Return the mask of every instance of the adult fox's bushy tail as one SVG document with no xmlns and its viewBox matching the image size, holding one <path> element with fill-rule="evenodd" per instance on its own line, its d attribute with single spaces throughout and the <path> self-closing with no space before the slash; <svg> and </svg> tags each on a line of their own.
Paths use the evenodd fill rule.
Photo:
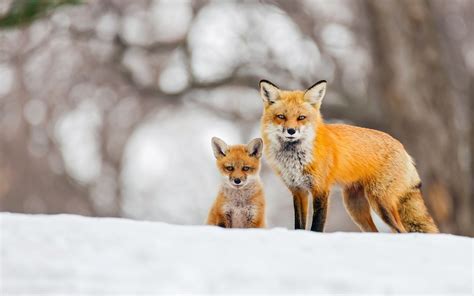
<svg viewBox="0 0 474 296">
<path fill-rule="evenodd" d="M 399 199 L 399 205 L 398 209 L 401 220 L 404 227 L 407 232 L 437 233 L 440 232 L 439 231 L 428 211 L 425 205 L 419 188 L 415 188 L 409 192 Z"/>
</svg>

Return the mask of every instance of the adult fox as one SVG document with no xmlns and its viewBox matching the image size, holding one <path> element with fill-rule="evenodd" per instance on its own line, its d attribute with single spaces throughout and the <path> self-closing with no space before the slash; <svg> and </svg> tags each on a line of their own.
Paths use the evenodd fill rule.
<svg viewBox="0 0 474 296">
<path fill-rule="evenodd" d="M 326 81 L 319 81 L 305 91 L 290 91 L 280 90 L 275 84 L 263 79 L 260 83 L 260 94 L 265 104 L 261 124 L 265 155 L 292 193 L 294 202 L 295 222 L 295 229 L 305 229 L 308 206 L 308 196 L 311 192 L 313 199 L 313 215 L 311 230 L 323 232 L 327 213 L 329 189 L 335 182 L 343 186 L 344 204 L 353 221 L 364 231 L 378 231 L 370 214 L 370 207 L 396 232 L 424 232 L 437 233 L 438 229 L 424 204 L 420 189 L 421 183 L 413 161 L 404 148 L 402 144 L 387 134 L 379 131 L 342 124 L 325 124 L 320 113 L 321 102 L 326 92 Z"/>
</svg>

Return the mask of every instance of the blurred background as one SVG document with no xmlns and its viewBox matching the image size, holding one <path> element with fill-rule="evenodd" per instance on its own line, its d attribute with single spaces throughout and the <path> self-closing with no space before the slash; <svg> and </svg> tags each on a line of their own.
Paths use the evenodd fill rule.
<svg viewBox="0 0 474 296">
<path fill-rule="evenodd" d="M 321 111 L 328 122 L 338 121 L 386 131 L 400 140 L 415 159 L 422 179 L 426 203 L 443 232 L 472 235 L 473 193 L 472 171 L 474 74 L 474 0 L 400 0 L 205 1 L 129 0 L 0 0 L 0 211 L 31 213 L 70 213 L 93 216 L 111 216 L 185 224 L 202 224 L 218 189 L 219 179 L 210 144 L 211 136 L 218 136 L 230 143 L 243 143 L 258 135 L 262 104 L 257 89 L 259 80 L 265 78 L 286 89 L 304 89 L 320 79 L 327 79 L 330 85 Z M 268 206 L 269 227 L 293 227 L 293 209 L 291 194 L 266 164 L 262 170 Z M 332 191 L 327 231 L 359 231 L 343 209 L 340 188 Z"/>
</svg>

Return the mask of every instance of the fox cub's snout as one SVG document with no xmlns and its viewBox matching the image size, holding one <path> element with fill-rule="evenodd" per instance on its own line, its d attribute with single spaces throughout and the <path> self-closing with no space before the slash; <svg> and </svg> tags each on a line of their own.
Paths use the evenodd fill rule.
<svg viewBox="0 0 474 296">
<path fill-rule="evenodd" d="M 262 153 L 263 143 L 262 139 L 258 138 L 251 141 L 246 145 L 239 145 L 229 146 L 222 140 L 216 137 L 212 138 L 212 145 L 218 169 L 224 179 L 224 183 L 225 185 L 236 189 L 244 187 L 257 180 L 260 168 L 260 160 Z"/>
<path fill-rule="evenodd" d="M 251 141 L 246 145 L 228 145 L 221 139 L 214 137 L 212 140 L 212 146 L 218 169 L 223 178 L 218 194 L 209 212 L 206 224 L 215 225 L 227 228 L 261 228 L 265 227 L 265 203 L 262 185 L 259 178 L 260 163 L 260 159 L 262 155 L 263 145 L 262 139 L 258 138 Z"/>
</svg>

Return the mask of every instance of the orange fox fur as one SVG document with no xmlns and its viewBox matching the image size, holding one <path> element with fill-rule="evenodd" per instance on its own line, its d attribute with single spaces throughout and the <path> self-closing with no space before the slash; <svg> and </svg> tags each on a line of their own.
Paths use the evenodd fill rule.
<svg viewBox="0 0 474 296">
<path fill-rule="evenodd" d="M 264 102 L 264 108 L 261 124 L 261 129 L 265 146 L 265 153 L 272 166 L 283 180 L 293 195 L 295 215 L 295 229 L 305 229 L 306 222 L 309 192 L 313 198 L 313 215 L 311 231 L 323 231 L 327 213 L 329 191 L 332 185 L 337 183 L 343 186 L 344 204 L 353 221 L 364 231 L 378 231 L 370 214 L 371 208 L 396 232 L 439 232 L 423 201 L 420 189 L 421 183 L 413 161 L 400 142 L 383 132 L 364 128 L 341 124 L 325 124 L 320 113 L 320 106 L 326 91 L 326 81 L 320 81 L 305 91 L 287 91 L 281 90 L 269 81 L 261 80 L 260 85 L 260 92 Z"/>
<path fill-rule="evenodd" d="M 262 154 L 263 144 L 262 139 L 254 139 L 247 145 L 238 145 L 228 146 L 225 142 L 218 138 L 212 138 L 212 144 L 217 166 L 223 178 L 219 192 L 209 212 L 206 224 L 215 225 L 227 228 L 263 228 L 266 226 L 265 217 L 265 202 L 262 184 L 259 178 L 260 160 Z"/>
</svg>

